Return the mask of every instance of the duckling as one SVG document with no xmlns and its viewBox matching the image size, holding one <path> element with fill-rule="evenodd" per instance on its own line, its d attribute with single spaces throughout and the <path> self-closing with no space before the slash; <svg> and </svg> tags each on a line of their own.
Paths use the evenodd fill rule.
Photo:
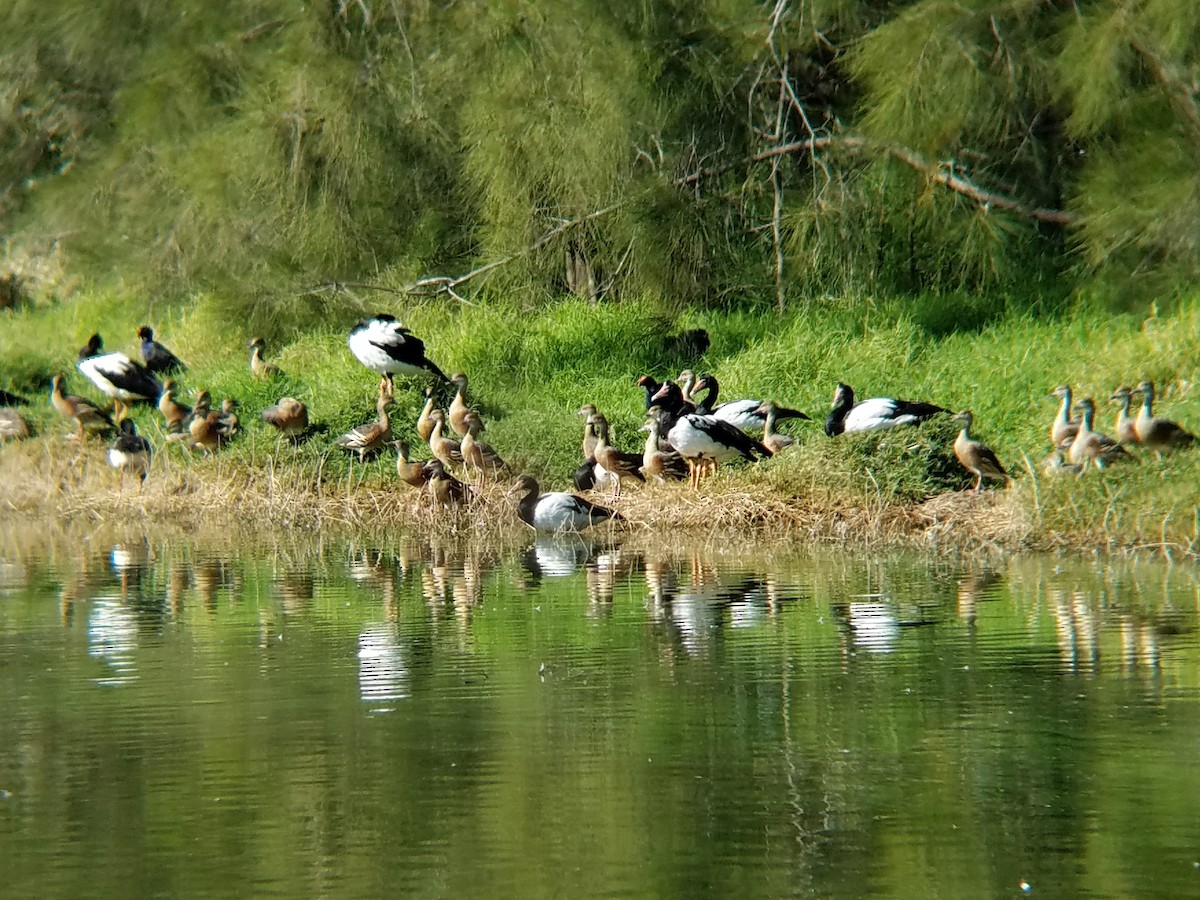
<svg viewBox="0 0 1200 900">
<path fill-rule="evenodd" d="M 377 403 L 377 420 L 355 427 L 337 439 L 333 445 L 351 453 L 357 453 L 360 462 L 364 462 L 368 455 L 372 455 L 393 438 L 387 409 L 392 405 L 392 394 L 381 390 Z"/>
<path fill-rule="evenodd" d="M 261 414 L 261 419 L 279 430 L 283 436 L 295 441 L 301 438 L 308 429 L 309 425 L 308 411 L 304 403 L 295 398 L 289 397 L 282 397 L 276 405 L 264 409 Z"/>
<path fill-rule="evenodd" d="M 765 418 L 762 443 L 775 454 L 795 444 L 794 436 L 776 432 L 775 428 L 776 424 L 777 408 L 773 401 L 768 400 L 761 402 L 758 412 L 762 413 Z"/>
<path fill-rule="evenodd" d="M 409 446 L 405 440 L 393 440 L 391 444 L 397 451 L 397 459 L 396 466 L 398 476 L 402 482 L 419 489 L 424 488 L 429 481 L 432 470 L 428 463 L 417 462 L 409 460 Z"/>
<path fill-rule="evenodd" d="M 469 497 L 468 491 L 465 485 L 446 471 L 440 459 L 435 459 L 428 462 L 429 476 L 427 487 L 435 507 L 448 508 L 458 507 L 467 501 Z"/>
<path fill-rule="evenodd" d="M 440 461 L 444 467 L 450 467 L 463 462 L 460 443 L 454 439 L 444 436 L 445 417 L 441 410 L 434 410 L 431 416 L 434 422 L 434 428 L 430 435 L 429 444 L 431 451 L 436 459 Z"/>
<path fill-rule="evenodd" d="M 611 501 L 616 502 L 620 497 L 622 480 L 627 477 L 633 477 L 644 482 L 645 477 L 640 470 L 644 459 L 637 454 L 623 453 L 609 444 L 608 422 L 604 416 L 597 414 L 591 417 L 596 433 L 596 441 L 594 457 L 597 463 L 612 475 Z"/>
<path fill-rule="evenodd" d="M 262 358 L 265 350 L 265 340 L 260 336 L 256 336 L 247 345 L 251 351 L 249 359 L 249 366 L 254 377 L 265 380 L 281 376 L 282 372 L 278 366 L 267 362 Z"/>
<path fill-rule="evenodd" d="M 192 414 L 192 408 L 178 402 L 175 397 L 177 385 L 175 379 L 166 379 L 163 385 L 163 392 L 158 401 L 158 408 L 165 420 L 166 427 L 169 432 L 178 432 L 182 429 L 184 421 Z"/>
<path fill-rule="evenodd" d="M 464 420 L 470 409 L 466 401 L 466 395 L 468 380 L 464 372 L 456 372 L 450 377 L 450 382 L 456 386 L 457 390 L 449 406 L 447 421 L 452 431 L 460 437 L 464 437 L 467 433 Z"/>
<path fill-rule="evenodd" d="M 119 472 L 119 490 L 123 490 L 123 479 L 126 471 L 137 472 L 139 479 L 139 495 L 142 491 L 150 462 L 151 450 L 149 443 L 142 437 L 137 434 L 132 420 L 125 419 L 120 422 L 120 428 L 118 436 L 110 446 L 107 453 L 109 464 Z"/>
<path fill-rule="evenodd" d="M 678 453 L 661 450 L 662 443 L 659 422 L 656 417 L 650 417 L 640 430 L 649 432 L 643 449 L 641 472 L 645 479 L 653 477 L 664 483 L 668 478 L 678 480 L 688 476 L 688 466 Z"/>
<path fill-rule="evenodd" d="M 962 422 L 962 428 L 953 445 L 955 456 L 966 469 L 976 476 L 976 482 L 973 490 L 979 493 L 984 477 L 1000 480 L 1006 480 L 1010 477 L 993 451 L 981 442 L 971 437 L 970 432 L 974 415 L 967 409 L 954 416 L 952 420 Z"/>
<path fill-rule="evenodd" d="M 1067 459 L 1072 464 L 1078 464 L 1086 468 L 1089 462 L 1093 462 L 1100 468 L 1105 468 L 1114 461 L 1130 458 L 1128 454 L 1122 446 L 1112 438 L 1093 430 L 1095 407 L 1093 398 L 1085 398 L 1076 404 L 1075 408 L 1081 415 L 1078 431 L 1067 452 Z"/>
<path fill-rule="evenodd" d="M 1137 434 L 1135 418 L 1130 414 L 1133 390 L 1125 385 L 1113 392 L 1110 399 L 1120 405 L 1115 425 L 1115 431 L 1118 442 L 1122 444 L 1136 444 L 1140 442 Z"/>
<path fill-rule="evenodd" d="M 1164 450 L 1190 446 L 1197 438 L 1175 422 L 1154 416 L 1152 408 L 1155 397 L 1155 389 L 1152 381 L 1144 381 L 1138 385 L 1137 391 L 1143 395 L 1143 403 L 1135 422 L 1136 433 L 1140 443 L 1154 450 L 1159 457 Z"/>
<path fill-rule="evenodd" d="M 1056 387 L 1050 395 L 1061 399 L 1061 403 L 1055 419 L 1052 424 L 1050 434 L 1053 447 L 1063 447 L 1073 441 L 1080 427 L 1079 419 L 1072 419 L 1070 415 L 1072 408 L 1072 391 L 1069 385 L 1064 384 Z"/>
<path fill-rule="evenodd" d="M 572 531 L 579 532 L 593 525 L 607 521 L 622 522 L 624 518 L 613 510 L 594 504 L 583 498 L 564 492 L 554 492 L 540 493 L 537 481 L 529 475 L 522 475 L 509 493 L 521 495 L 517 505 L 517 515 L 521 521 L 538 531 L 545 532 Z"/>
<path fill-rule="evenodd" d="M 432 386 L 427 386 L 424 391 L 425 397 L 425 402 L 416 424 L 417 435 L 427 443 L 434 426 L 431 414 L 435 408 L 434 391 Z"/>
<path fill-rule="evenodd" d="M 77 438 L 82 441 L 85 437 L 85 429 L 103 432 L 108 432 L 115 426 L 110 415 L 82 397 L 64 394 L 62 388 L 64 376 L 56 373 L 52 380 L 51 400 L 56 411 L 65 419 L 74 420 L 78 428 Z"/>
<path fill-rule="evenodd" d="M 506 463 L 490 445 L 478 440 L 478 433 L 485 428 L 480 418 L 475 412 L 471 411 L 463 419 L 466 432 L 460 444 L 460 450 L 466 468 L 476 471 L 478 480 L 481 484 L 486 474 L 495 474 L 504 468 Z"/>
</svg>

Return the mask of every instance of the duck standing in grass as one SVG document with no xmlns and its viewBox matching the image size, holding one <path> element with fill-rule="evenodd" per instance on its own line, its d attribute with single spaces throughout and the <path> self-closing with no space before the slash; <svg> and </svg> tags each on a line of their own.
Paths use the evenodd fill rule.
<svg viewBox="0 0 1200 900">
<path fill-rule="evenodd" d="M 1068 448 L 1078 432 L 1080 425 L 1080 420 L 1071 418 L 1072 406 L 1072 390 L 1069 385 L 1063 384 L 1055 387 L 1050 395 L 1060 399 L 1060 406 L 1051 427 L 1050 435 L 1053 446 L 1064 449 Z"/>
<path fill-rule="evenodd" d="M 440 460 L 434 459 L 428 463 L 428 478 L 427 487 L 435 508 L 455 508 L 464 504 L 469 498 L 469 492 L 464 484 L 446 471 Z"/>
<path fill-rule="evenodd" d="M 308 411 L 304 403 L 293 397 L 282 397 L 276 405 L 265 408 L 261 414 L 262 421 L 278 429 L 281 435 L 293 441 L 301 439 L 308 429 L 309 425 Z"/>
<path fill-rule="evenodd" d="M 1068 463 L 1086 468 L 1088 464 L 1093 462 L 1100 468 L 1105 468 L 1114 461 L 1131 458 L 1116 440 L 1093 429 L 1095 406 L 1093 398 L 1085 398 L 1077 403 L 1076 408 L 1081 417 L 1077 433 L 1067 450 Z"/>
<path fill-rule="evenodd" d="M 118 470 L 120 478 L 119 490 L 123 490 L 123 482 L 125 471 L 136 472 L 139 478 L 139 494 L 141 493 L 150 463 L 151 451 L 150 445 L 146 439 L 137 434 L 132 420 L 125 419 L 120 422 L 120 432 L 108 450 L 108 460 L 111 466 Z"/>
<path fill-rule="evenodd" d="M 416 430 L 419 437 L 427 443 L 434 427 L 432 415 L 435 408 L 434 392 L 432 386 L 426 386 L 424 393 L 426 399 L 416 423 Z"/>
<path fill-rule="evenodd" d="M 519 519 L 537 531 L 550 533 L 562 531 L 579 532 L 591 526 L 607 521 L 625 521 L 620 514 L 608 508 L 596 505 L 585 499 L 566 492 L 554 492 L 540 493 L 536 479 L 527 475 L 521 475 L 510 494 L 518 495 L 517 514 Z"/>
<path fill-rule="evenodd" d="M 642 458 L 641 473 L 647 480 L 652 477 L 663 483 L 668 479 L 680 480 L 688 475 L 688 466 L 680 455 L 673 451 L 664 451 L 661 446 L 660 426 L 657 418 L 650 417 L 640 430 L 649 432 L 645 443 Z"/>
<path fill-rule="evenodd" d="M 1164 450 L 1187 447 L 1194 443 L 1196 438 L 1181 426 L 1170 420 L 1154 416 L 1152 407 L 1155 397 L 1155 387 L 1152 381 L 1144 381 L 1138 385 L 1137 392 L 1142 394 L 1143 400 L 1142 406 L 1135 420 L 1134 425 L 1139 442 L 1156 452 L 1159 457 Z"/>
<path fill-rule="evenodd" d="M 392 439 L 392 434 L 388 411 L 392 403 L 392 396 L 381 388 L 377 404 L 377 420 L 355 427 L 337 439 L 333 445 L 351 453 L 357 453 L 360 462 L 366 461 L 367 456 L 376 452 Z"/>
<path fill-rule="evenodd" d="M 79 360 L 77 367 L 98 389 L 113 399 L 116 418 L 120 421 L 127 413 L 127 406 L 135 402 L 156 402 L 162 394 L 162 387 L 150 371 L 121 352 L 100 353 L 100 335 L 93 335 L 88 347 L 96 342 L 95 353 Z"/>
<path fill-rule="evenodd" d="M 825 422 L 825 433 L 831 437 L 846 433 L 867 432 L 918 423 L 948 410 L 930 403 L 885 397 L 872 398 L 856 403 L 854 392 L 848 385 L 839 382 L 836 387 L 831 411 Z"/>
<path fill-rule="evenodd" d="M 282 372 L 279 367 L 264 360 L 263 355 L 265 348 L 265 340 L 260 336 L 256 336 L 246 345 L 250 348 L 249 367 L 254 377 L 262 380 L 266 380 L 281 376 Z"/>
<path fill-rule="evenodd" d="M 1136 421 L 1130 412 L 1132 401 L 1132 389 L 1126 386 L 1121 386 L 1110 396 L 1112 401 L 1119 404 L 1119 408 L 1115 426 L 1115 432 L 1118 442 L 1122 444 L 1135 444 L 1140 443 L 1136 428 Z"/>
<path fill-rule="evenodd" d="M 394 395 L 394 375 L 415 376 L 432 375 L 444 382 L 448 380 L 444 374 L 426 355 L 424 343 L 407 328 L 401 325 L 395 317 L 387 314 L 377 314 L 356 324 L 348 336 L 348 346 L 355 357 L 365 366 L 381 376 L 381 390 L 386 390 L 389 395 Z"/>
<path fill-rule="evenodd" d="M 443 434 L 445 423 L 445 417 L 441 410 L 434 410 L 432 416 L 434 427 L 428 442 L 433 455 L 446 468 L 450 468 L 463 462 L 461 446 L 459 442 Z"/>
<path fill-rule="evenodd" d="M 158 402 L 158 408 L 165 421 L 167 431 L 175 433 L 182 431 L 185 422 L 192 413 L 192 409 L 178 401 L 175 396 L 177 386 L 174 379 L 168 379 L 164 382 L 163 391 Z"/>
<path fill-rule="evenodd" d="M 185 371 L 186 367 L 173 353 L 155 339 L 153 330 L 148 326 L 142 325 L 137 333 L 140 342 L 139 349 L 145 366 L 150 372 L 167 374 L 179 371 Z"/>
<path fill-rule="evenodd" d="M 464 461 L 464 467 L 476 473 L 477 482 L 481 485 L 487 475 L 493 475 L 505 468 L 506 464 L 494 448 L 478 439 L 478 434 L 484 427 L 482 421 L 476 413 L 471 411 L 464 417 L 463 422 L 466 432 L 460 444 L 460 451 Z"/>
<path fill-rule="evenodd" d="M 397 474 L 401 481 L 411 486 L 419 489 L 424 488 L 429 481 L 433 470 L 429 464 L 410 460 L 409 455 L 409 446 L 405 440 L 396 440 L 391 442 L 397 451 L 397 460 L 396 464 Z"/>
<path fill-rule="evenodd" d="M 52 380 L 51 401 L 57 412 L 65 419 L 76 421 L 78 439 L 83 440 L 87 430 L 107 432 L 115 426 L 108 413 L 100 409 L 84 398 L 78 396 L 64 394 L 63 387 L 64 375 L 56 374 Z"/>
<path fill-rule="evenodd" d="M 635 478 L 640 481 L 646 481 L 641 471 L 643 456 L 636 454 L 623 452 L 609 444 L 609 429 L 607 419 L 602 415 L 597 413 L 591 417 L 596 434 L 596 442 L 593 455 L 596 463 L 611 475 L 612 480 L 610 501 L 614 503 L 619 500 L 621 492 L 621 483 L 624 478 Z"/>
<path fill-rule="evenodd" d="M 779 411 L 773 401 L 767 400 L 760 403 L 760 411 L 765 415 L 762 443 L 775 454 L 795 444 L 795 439 L 792 435 L 776 432 L 776 419 Z"/>
<path fill-rule="evenodd" d="M 979 493 L 984 478 L 1007 480 L 1009 476 L 993 450 L 971 436 L 970 431 L 973 421 L 973 414 L 968 410 L 964 410 L 952 418 L 962 423 L 962 428 L 953 445 L 955 456 L 962 465 L 977 478 L 973 490 Z"/>
</svg>

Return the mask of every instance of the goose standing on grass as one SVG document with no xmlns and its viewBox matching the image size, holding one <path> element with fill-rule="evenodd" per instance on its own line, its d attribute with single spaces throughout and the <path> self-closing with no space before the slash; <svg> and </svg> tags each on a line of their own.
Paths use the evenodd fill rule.
<svg viewBox="0 0 1200 900">
<path fill-rule="evenodd" d="M 766 425 L 766 416 L 762 400 L 753 400 L 747 399 L 718 403 L 719 391 L 719 384 L 715 376 L 706 373 L 701 376 L 695 387 L 695 392 L 707 391 L 706 395 L 697 403 L 696 412 L 703 415 L 710 415 L 721 421 L 725 421 L 746 432 L 761 431 Z M 811 418 L 804 413 L 788 408 L 775 406 L 776 419 L 794 418 L 805 420 Z"/>
<path fill-rule="evenodd" d="M 113 428 L 114 424 L 109 414 L 82 397 L 64 394 L 62 388 L 64 376 L 57 373 L 52 380 L 51 401 L 57 412 L 65 419 L 74 420 L 78 429 L 77 437 L 82 441 L 85 437 L 85 430 L 106 432 Z"/>
<path fill-rule="evenodd" d="M 1056 387 L 1049 395 L 1059 398 L 1061 402 L 1058 412 L 1052 424 L 1050 435 L 1053 446 L 1060 447 L 1069 446 L 1078 432 L 1080 425 L 1080 420 L 1071 418 L 1072 406 L 1072 391 L 1069 385 L 1064 384 Z"/>
<path fill-rule="evenodd" d="M 84 346 L 78 351 L 77 360 L 81 361 L 90 357 L 99 355 L 103 347 L 102 338 L 99 333 L 93 333 L 88 339 Z"/>
<path fill-rule="evenodd" d="M 883 397 L 872 398 L 856 403 L 853 390 L 848 385 L 839 382 L 836 387 L 831 411 L 825 422 L 825 433 L 831 437 L 846 433 L 867 432 L 918 423 L 948 410 L 930 403 Z"/>
<path fill-rule="evenodd" d="M 654 404 L 653 397 L 661 387 L 661 383 L 648 374 L 644 374 L 637 379 L 637 385 L 643 388 L 645 395 L 645 407 L 647 410 Z"/>
<path fill-rule="evenodd" d="M 521 521 L 538 531 L 551 533 L 560 531 L 579 532 L 591 526 L 607 521 L 625 521 L 619 513 L 572 494 L 564 492 L 539 493 L 539 487 L 535 479 L 523 474 L 509 494 L 520 494 L 517 506 L 517 515 Z"/>
<path fill-rule="evenodd" d="M 118 421 L 127 414 L 127 406 L 135 402 L 157 402 L 163 389 L 150 371 L 121 352 L 100 353 L 98 346 L 95 354 L 82 359 L 77 363 L 77 367 L 97 388 L 114 400 L 114 414 Z M 93 339 L 99 344 L 99 335 L 93 335 Z"/>
<path fill-rule="evenodd" d="M 392 403 L 392 396 L 381 388 L 377 403 L 377 420 L 355 427 L 337 439 L 333 445 L 351 453 L 356 453 L 361 463 L 393 439 L 388 411 Z"/>
<path fill-rule="evenodd" d="M 308 411 L 304 403 L 295 398 L 289 397 L 282 397 L 276 405 L 265 408 L 261 414 L 262 421 L 275 427 L 283 436 L 297 442 L 307 432 L 309 425 Z"/>
<path fill-rule="evenodd" d="M 1136 420 L 1130 413 L 1133 390 L 1125 385 L 1117 389 L 1111 396 L 1111 400 L 1119 404 L 1119 409 L 1115 425 L 1115 432 L 1118 442 L 1122 444 L 1136 444 L 1140 442 L 1136 428 Z"/>
<path fill-rule="evenodd" d="M 139 494 L 141 493 L 150 463 L 151 449 L 147 440 L 137 434 L 133 423 L 129 418 L 121 421 L 119 434 L 108 450 L 108 460 L 111 466 L 118 470 L 120 478 L 119 490 L 123 490 L 123 479 L 126 471 L 136 472 L 139 478 Z"/>
<path fill-rule="evenodd" d="M 1138 385 L 1137 391 L 1143 395 L 1143 403 L 1134 424 L 1139 442 L 1156 452 L 1160 457 L 1162 451 L 1190 446 L 1197 439 L 1181 426 L 1170 420 L 1153 416 L 1153 406 L 1155 395 L 1154 382 L 1144 381 Z"/>
<path fill-rule="evenodd" d="M 1093 398 L 1085 398 L 1077 403 L 1075 409 L 1080 413 L 1081 419 L 1077 433 L 1067 451 L 1068 462 L 1086 468 L 1088 464 L 1093 462 L 1100 468 L 1105 468 L 1114 461 L 1130 458 L 1128 453 L 1115 439 L 1093 430 L 1095 407 Z"/>
<path fill-rule="evenodd" d="M 689 465 L 690 487 L 697 488 L 705 472 L 712 470 L 722 461 L 738 457 L 752 461 L 758 457 L 772 456 L 771 450 L 730 423 L 696 413 L 684 413 L 675 419 L 667 433 L 669 443 Z M 655 402 L 665 401 L 679 408 L 680 391 L 677 385 L 668 380 L 655 396 Z M 662 410 L 651 407 L 650 414 L 658 417 L 661 427 L 663 420 Z"/>
<path fill-rule="evenodd" d="M 249 367 L 254 377 L 262 380 L 266 380 L 283 375 L 279 367 L 264 360 L 265 342 L 261 336 L 256 336 L 246 345 L 250 348 Z"/>
<path fill-rule="evenodd" d="M 145 366 L 150 372 L 166 374 L 186 370 L 186 366 L 170 351 L 155 339 L 153 330 L 148 326 L 142 325 L 137 333 L 140 343 L 140 352 Z"/>
<path fill-rule="evenodd" d="M 962 422 L 962 428 L 953 445 L 955 456 L 962 465 L 977 478 L 973 490 L 979 493 L 984 478 L 1007 480 L 1009 476 L 993 450 L 971 436 L 970 431 L 973 421 L 973 414 L 968 410 L 964 410 L 953 417 L 954 421 Z"/>
<path fill-rule="evenodd" d="M 348 346 L 355 357 L 365 366 L 381 375 L 381 390 L 386 390 L 389 395 L 394 395 L 394 375 L 423 376 L 431 375 L 444 382 L 448 380 L 442 371 L 426 356 L 424 343 L 407 328 L 401 325 L 395 317 L 387 314 L 377 314 L 356 324 L 348 336 Z"/>
</svg>

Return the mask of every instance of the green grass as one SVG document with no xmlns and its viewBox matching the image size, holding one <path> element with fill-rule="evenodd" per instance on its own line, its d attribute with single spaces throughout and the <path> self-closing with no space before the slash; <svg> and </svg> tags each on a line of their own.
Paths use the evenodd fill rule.
<svg viewBox="0 0 1200 900">
<path fill-rule="evenodd" d="M 936 315 L 913 316 L 908 304 L 890 303 L 852 309 L 833 303 L 809 307 L 781 319 L 772 314 L 691 312 L 670 319 L 651 303 L 590 306 L 570 301 L 534 312 L 511 306 L 466 307 L 419 304 L 406 309 L 390 297 L 369 308 L 396 312 L 426 343 L 429 354 L 448 374 L 459 369 L 470 375 L 471 401 L 484 412 L 488 441 L 520 469 L 533 473 L 548 487 L 565 487 L 578 461 L 581 421 L 574 414 L 583 402 L 594 402 L 609 416 L 618 446 L 640 450 L 643 396 L 634 379 L 644 371 L 666 379 L 685 366 L 717 374 L 724 398 L 765 397 L 808 412 L 815 422 L 788 424 L 799 443 L 784 455 L 721 484 L 764 478 L 785 496 L 821 501 L 909 503 L 970 485 L 949 454 L 955 429 L 947 421 L 894 433 L 829 440 L 820 429 L 836 381 L 851 383 L 861 398 L 888 394 L 976 412 L 975 435 L 991 445 L 1016 477 L 1010 497 L 1024 509 L 1036 533 L 1077 545 L 1195 544 L 1200 488 L 1200 452 L 1174 454 L 1161 460 L 1143 452 L 1130 464 L 1076 478 L 1042 476 L 1040 462 L 1050 451 L 1048 429 L 1057 404 L 1048 394 L 1057 383 L 1071 383 L 1078 397 L 1096 396 L 1105 431 L 1112 428 L 1108 396 L 1115 387 L 1149 378 L 1159 385 L 1158 413 L 1200 430 L 1200 396 L 1195 385 L 1200 348 L 1200 303 L 1193 301 L 1162 315 L 1114 314 L 1085 305 L 1051 315 L 1009 310 L 988 319 L 969 315 L 964 330 L 949 330 Z M 107 296 L 87 296 L 69 304 L 0 313 L 0 387 L 38 395 L 30 415 L 43 440 L 68 432 L 43 399 L 52 372 L 67 371 L 69 390 L 96 398 L 96 391 L 74 369 L 74 353 L 93 330 L 102 332 L 107 348 L 136 353 L 135 328 L 146 321 L 191 367 L 180 379 L 188 403 L 199 388 L 241 400 L 245 433 L 222 453 L 224 465 L 262 466 L 275 453 L 289 454 L 325 478 L 344 479 L 350 471 L 349 459 L 328 449 L 334 436 L 373 417 L 376 378 L 349 355 L 344 334 L 364 310 L 331 303 L 325 325 L 306 333 L 290 333 L 287 322 L 275 321 L 268 357 L 286 372 L 279 382 L 256 381 L 246 366 L 251 327 L 226 318 L 219 298 L 201 297 L 181 308 Z M 301 447 L 280 446 L 257 413 L 287 393 L 301 398 L 330 432 Z M 423 399 L 418 384 L 400 383 L 393 413 L 396 432 L 421 447 L 412 428 Z M 701 360 L 665 356 L 668 336 L 695 325 L 709 330 L 713 344 Z M 393 461 L 386 457 L 352 470 L 367 483 L 387 484 Z M 141 431 L 159 438 L 158 413 L 141 407 L 135 415 Z M 213 465 L 198 457 L 188 465 Z"/>
</svg>

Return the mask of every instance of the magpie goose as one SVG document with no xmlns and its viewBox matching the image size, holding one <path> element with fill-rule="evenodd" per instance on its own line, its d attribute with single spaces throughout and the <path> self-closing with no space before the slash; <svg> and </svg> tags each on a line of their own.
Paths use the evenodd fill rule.
<svg viewBox="0 0 1200 900">
<path fill-rule="evenodd" d="M 706 394 L 697 404 L 696 413 L 709 414 L 719 420 L 728 422 L 741 430 L 749 432 L 764 429 L 766 422 L 766 415 L 762 400 L 742 399 L 718 404 L 719 384 L 715 376 L 703 373 L 695 386 L 695 392 L 706 390 Z M 796 418 L 806 420 L 810 418 L 802 412 L 788 408 L 775 406 L 776 419 Z"/>
<path fill-rule="evenodd" d="M 625 521 L 620 514 L 608 508 L 596 505 L 585 499 L 566 492 L 554 492 L 540 493 L 536 480 L 529 475 L 522 475 L 510 493 L 521 493 L 517 506 L 517 515 L 521 521 L 538 531 L 546 532 L 569 531 L 577 532 L 606 521 Z"/>
<path fill-rule="evenodd" d="M 186 366 L 170 351 L 160 343 L 154 339 L 154 331 L 148 326 L 141 326 L 137 333 L 140 343 L 140 352 L 146 368 L 153 373 L 169 373 L 186 370 Z"/>
<path fill-rule="evenodd" d="M 120 422 L 120 432 L 108 450 L 108 461 L 113 468 L 117 469 L 120 475 L 119 489 L 123 489 L 123 479 L 126 471 L 136 472 L 139 478 L 139 493 L 140 493 L 149 468 L 151 449 L 147 440 L 137 434 L 132 420 L 126 419 Z"/>
<path fill-rule="evenodd" d="M 352 353 L 363 365 L 381 375 L 381 388 L 386 388 L 389 394 L 394 393 L 394 375 L 408 376 L 433 375 L 443 382 L 448 380 L 442 371 L 426 357 L 424 343 L 407 328 L 401 325 L 395 317 L 387 314 L 377 314 L 356 324 L 348 336 L 348 344 Z"/>
<path fill-rule="evenodd" d="M 965 410 L 954 416 L 954 420 L 962 422 L 962 428 L 953 445 L 955 456 L 964 467 L 977 478 L 973 490 L 979 492 L 985 477 L 1000 480 L 1007 480 L 1009 476 L 993 450 L 971 436 L 970 431 L 973 421 L 973 415 L 969 410 Z"/>
<path fill-rule="evenodd" d="M 667 437 L 673 447 L 688 462 L 690 473 L 690 484 L 694 489 L 698 486 L 705 470 L 714 469 L 719 462 L 739 456 L 752 461 L 758 456 L 765 457 L 772 455 L 772 450 L 729 423 L 711 417 L 690 412 L 679 417 L 669 431 Z"/>
<path fill-rule="evenodd" d="M 653 405 L 653 400 L 654 394 L 661 388 L 661 383 L 648 374 L 639 377 L 637 381 L 638 386 L 642 387 L 645 393 L 645 408 L 648 409 Z"/>
<path fill-rule="evenodd" d="M 901 425 L 916 423 L 948 410 L 929 403 L 903 400 L 892 398 L 871 398 L 855 404 L 853 390 L 847 385 L 838 382 L 833 401 L 833 407 L 825 423 L 825 433 L 831 437 L 844 433 L 864 432 L 885 429 Z"/>
<path fill-rule="evenodd" d="M 163 389 L 150 371 L 121 352 L 100 353 L 100 335 L 92 336 L 97 345 L 95 354 L 82 359 L 77 364 L 77 368 L 104 393 L 114 400 L 114 411 L 118 420 L 124 417 L 127 405 L 139 401 L 156 402 L 160 396 Z"/>
</svg>

